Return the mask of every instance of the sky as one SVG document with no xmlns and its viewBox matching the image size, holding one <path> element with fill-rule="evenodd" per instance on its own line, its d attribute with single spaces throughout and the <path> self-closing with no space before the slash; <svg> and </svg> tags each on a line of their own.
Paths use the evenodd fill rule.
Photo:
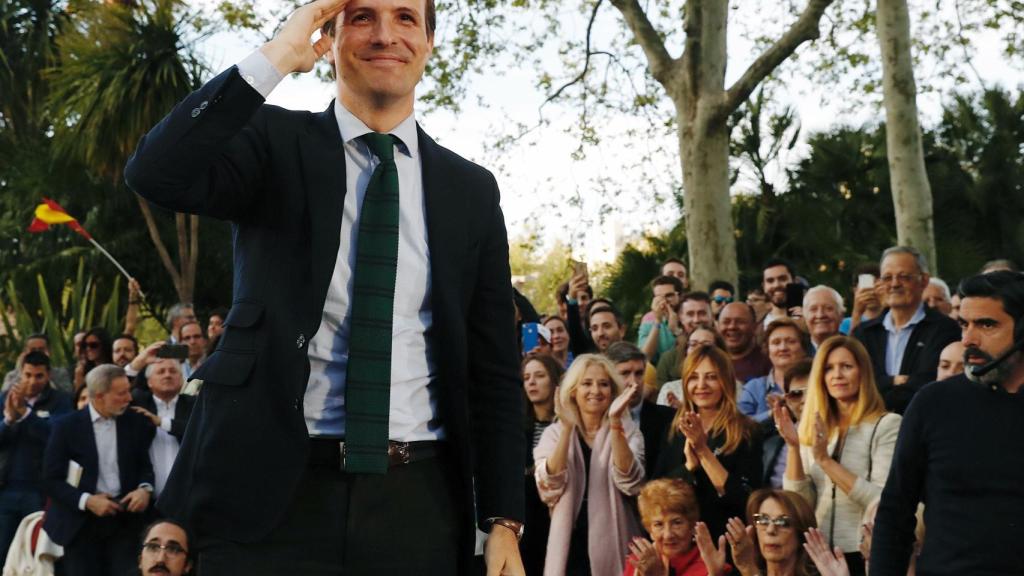
<svg viewBox="0 0 1024 576">
<path fill-rule="evenodd" d="M 681 214 L 672 202 L 655 203 L 648 187 L 654 186 L 663 200 L 681 179 L 676 138 L 621 138 L 616 135 L 644 120 L 628 115 L 606 117 L 601 131 L 608 135 L 587 150 L 585 159 L 572 158 L 580 142 L 568 130 L 576 114 L 570 106 L 549 106 L 544 109 L 548 123 L 506 150 L 494 151 L 493 144 L 500 136 L 516 132 L 516 124 L 535 124 L 545 94 L 536 88 L 537 70 L 504 66 L 485 70 L 474 77 L 459 114 L 441 110 L 416 116 L 425 130 L 441 144 L 495 172 L 502 194 L 502 206 L 511 239 L 537 234 L 545 247 L 558 240 L 569 244 L 581 259 L 610 262 L 625 241 L 645 232 L 660 232 L 672 226 Z M 807 79 L 791 76 L 775 90 L 776 101 L 796 107 L 802 127 L 801 142 L 773 171 L 781 190 L 785 188 L 783 169 L 799 160 L 807 150 L 803 143 L 809 134 L 842 124 L 860 125 L 881 120 L 883 113 L 879 106 L 865 105 L 851 111 L 843 99 L 829 93 L 834 87 L 816 85 Z M 334 96 L 335 86 L 308 74 L 288 76 L 272 93 L 267 102 L 292 109 L 324 110 Z M 975 65 L 986 84 L 1014 88 L 1024 83 L 1024 74 L 1004 59 L 996 35 L 982 35 L 975 43 Z M 254 34 L 219 33 L 204 40 L 201 49 L 214 72 L 238 62 L 263 41 Z M 730 29 L 727 86 L 737 78 L 758 53 L 737 26 Z M 943 90 L 918 96 L 923 125 L 936 123 L 944 98 L 959 87 L 937 79 Z M 653 183 L 640 187 L 644 180 L 635 165 L 637 155 L 660 146 L 668 151 L 649 162 L 644 170 Z M 581 36 L 584 22 L 574 14 L 566 14 L 560 30 L 566 37 Z M 608 5 L 597 23 L 595 37 L 619 24 L 618 14 Z M 445 42 L 444 13 L 439 14 L 438 42 Z M 541 58 L 553 61 L 560 56 L 552 50 Z M 615 191 L 601 195 L 601 189 Z"/>
</svg>

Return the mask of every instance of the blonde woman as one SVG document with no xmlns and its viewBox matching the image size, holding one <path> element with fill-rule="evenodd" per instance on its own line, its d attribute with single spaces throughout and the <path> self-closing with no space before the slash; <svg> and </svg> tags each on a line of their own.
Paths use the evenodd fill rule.
<svg viewBox="0 0 1024 576">
<path fill-rule="evenodd" d="M 814 508 L 818 524 L 831 546 L 843 549 L 853 574 L 863 573 L 864 562 L 859 552 L 859 529 L 864 512 L 872 502 L 880 497 L 890 466 L 901 419 L 899 415 L 887 413 L 875 383 L 870 359 L 861 342 L 847 336 L 833 336 L 820 346 L 813 363 L 799 429 L 786 414 L 782 405 L 777 405 L 773 412 L 775 423 L 789 448 L 783 486 L 804 496 Z"/>
<path fill-rule="evenodd" d="M 736 391 L 734 371 L 728 354 L 715 346 L 704 346 L 696 349 L 687 356 L 683 366 L 683 398 L 673 421 L 668 443 L 661 451 L 655 477 L 675 477 L 688 479 L 693 483 L 702 517 L 715 538 L 724 534 L 728 517 L 743 517 L 748 495 L 761 484 L 762 472 L 762 444 L 756 433 L 754 421 L 739 412 L 736 402 Z"/>
<path fill-rule="evenodd" d="M 572 575 L 620 576 L 629 551 L 625 544 L 642 533 L 639 524 L 630 510 L 626 499 L 638 493 L 644 478 L 644 441 L 638 427 L 628 416 L 630 401 L 641 392 L 638 382 L 625 387 L 612 362 L 599 355 L 585 354 L 576 358 L 563 380 L 556 398 L 557 422 L 546 429 L 534 451 L 536 481 L 541 498 L 551 509 L 551 520 L 544 567 L 544 575 Z"/>
</svg>

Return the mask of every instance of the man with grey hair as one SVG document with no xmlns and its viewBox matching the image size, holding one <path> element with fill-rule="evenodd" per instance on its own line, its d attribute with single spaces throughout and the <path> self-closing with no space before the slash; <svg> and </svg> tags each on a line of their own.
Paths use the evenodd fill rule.
<svg viewBox="0 0 1024 576">
<path fill-rule="evenodd" d="M 85 375 L 90 400 L 86 409 L 76 411 L 54 422 L 45 453 L 43 471 L 44 488 L 52 503 L 46 514 L 44 528 L 53 541 L 63 546 L 65 571 L 70 576 L 125 574 L 135 566 L 135 541 L 145 522 L 145 514 L 150 506 L 154 479 L 149 454 L 154 429 L 144 417 L 127 409 L 131 400 L 130 385 L 124 369 L 112 364 L 101 364 Z"/>
<path fill-rule="evenodd" d="M 953 308 L 950 289 L 947 283 L 941 279 L 933 277 L 929 279 L 929 283 L 924 292 L 923 297 L 926 306 L 939 311 L 947 316 L 951 316 Z"/>
<path fill-rule="evenodd" d="M 957 323 L 942 313 L 924 306 L 923 296 L 930 279 L 925 258 L 913 247 L 897 246 L 885 250 L 880 263 L 881 273 L 880 279 L 885 295 L 885 309 L 882 315 L 859 325 L 853 335 L 863 343 L 872 360 L 876 382 L 889 410 L 902 414 L 915 392 L 936 378 L 936 370 L 941 352 L 949 343 L 959 339 L 960 331 Z"/>
<path fill-rule="evenodd" d="M 194 306 L 190 303 L 176 303 L 168 310 L 167 317 L 167 327 L 170 333 L 169 341 L 173 344 L 180 343 L 180 327 L 190 322 L 195 322 L 197 319 L 194 310 Z"/>
<path fill-rule="evenodd" d="M 842 296 L 834 289 L 825 285 L 818 285 L 809 289 L 805 294 L 802 306 L 803 313 L 814 351 L 829 337 L 839 334 L 839 329 L 845 310 Z"/>
<path fill-rule="evenodd" d="M 154 492 L 157 497 L 162 491 L 178 453 L 184 432 L 196 400 L 194 396 L 181 394 L 185 381 L 182 365 L 178 360 L 165 358 L 148 365 L 145 371 L 148 390 L 136 389 L 133 393 L 133 405 L 131 409 L 147 418 L 155 428 L 155 435 L 149 451 L 155 477 Z"/>
</svg>

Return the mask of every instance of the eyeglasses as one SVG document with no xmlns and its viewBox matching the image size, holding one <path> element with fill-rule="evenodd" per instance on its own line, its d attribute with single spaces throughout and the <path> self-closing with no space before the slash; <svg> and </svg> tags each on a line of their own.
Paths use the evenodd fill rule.
<svg viewBox="0 0 1024 576">
<path fill-rule="evenodd" d="M 895 275 L 887 274 L 880 277 L 881 282 L 884 284 L 891 284 L 894 279 L 898 281 L 899 284 L 904 284 L 917 279 L 921 274 L 916 274 L 900 273 Z"/>
<path fill-rule="evenodd" d="M 79 344 L 80 349 L 99 349 L 101 346 L 101 342 L 91 341 L 84 341 Z"/>
<path fill-rule="evenodd" d="M 714 302 L 719 304 L 726 303 L 731 303 L 734 301 L 734 297 L 719 296 L 714 296 L 712 299 Z"/>
<path fill-rule="evenodd" d="M 187 551 L 179 545 L 173 542 L 163 545 L 157 542 L 148 542 L 143 544 L 142 549 L 145 553 L 156 555 L 161 551 L 164 551 L 168 556 L 175 557 L 185 554 L 187 554 Z"/>
<path fill-rule="evenodd" d="M 756 514 L 752 517 L 756 526 L 764 528 L 768 527 L 769 525 L 773 525 L 777 528 L 783 529 L 790 528 L 792 525 L 790 518 L 785 515 L 773 518 L 764 514 Z"/>
<path fill-rule="evenodd" d="M 792 389 L 784 393 L 784 397 L 791 399 L 799 398 L 803 397 L 805 393 L 805 389 L 801 388 L 796 389 Z"/>
</svg>

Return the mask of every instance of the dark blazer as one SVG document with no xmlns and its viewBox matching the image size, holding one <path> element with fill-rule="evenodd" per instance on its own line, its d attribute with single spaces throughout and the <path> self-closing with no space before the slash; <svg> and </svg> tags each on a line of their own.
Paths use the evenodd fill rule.
<svg viewBox="0 0 1024 576">
<path fill-rule="evenodd" d="M 179 442 L 183 440 L 187 424 L 189 420 L 196 402 L 196 397 L 179 393 L 175 407 L 175 412 L 172 420 L 170 434 L 174 436 Z M 152 392 L 148 390 L 135 390 L 132 392 L 133 404 L 141 407 L 155 414 L 157 413 L 157 407 Z"/>
<path fill-rule="evenodd" d="M 659 460 L 662 446 L 668 442 L 668 436 L 672 421 L 675 415 L 675 410 L 666 406 L 661 406 L 654 403 L 643 400 L 641 410 L 639 427 L 644 439 L 646 480 L 654 479 L 655 466 Z"/>
<path fill-rule="evenodd" d="M 45 490 L 52 503 L 46 514 L 44 529 L 57 544 L 66 545 L 72 541 L 92 514 L 77 507 L 82 493 L 96 493 L 99 471 L 99 458 L 89 408 L 75 411 L 54 422 L 46 450 L 43 473 Z M 153 485 L 154 475 L 149 455 L 149 450 L 155 430 L 148 418 L 131 411 L 127 411 L 116 419 L 118 462 L 122 496 L 144 484 Z M 77 488 L 67 483 L 69 461 L 75 461 L 84 468 Z"/>
<path fill-rule="evenodd" d="M 0 488 L 41 491 L 41 483 L 44 453 L 53 420 L 72 411 L 72 403 L 70 395 L 57 389 L 50 383 L 43 389 L 32 408 L 31 412 L 24 420 L 7 425 L 0 416 Z M 0 407 L 6 402 L 8 392 L 4 392 L 0 397 Z"/>
<path fill-rule="evenodd" d="M 909 376 L 908 382 L 900 386 L 893 386 L 893 378 L 887 375 L 885 363 L 888 338 L 889 334 L 883 324 L 888 308 L 878 317 L 861 324 L 855 329 L 853 335 L 865 346 L 872 361 L 876 383 L 889 411 L 903 414 L 913 395 L 923 386 L 935 380 L 941 351 L 950 343 L 960 339 L 961 331 L 957 322 L 941 313 L 926 306 L 924 319 L 912 330 L 899 370 L 900 374 Z"/>
<path fill-rule="evenodd" d="M 217 348 L 192 376 L 205 382 L 172 473 L 158 505 L 163 512 L 201 526 L 209 536 L 245 542 L 259 541 L 281 521 L 299 483 L 310 451 L 302 404 L 310 370 L 306 346 L 319 327 L 338 250 L 346 184 L 344 151 L 332 105 L 322 112 L 291 111 L 268 105 L 231 67 L 190 95 L 143 138 L 125 170 L 129 187 L 160 207 L 232 220 L 234 255 L 233 303 Z M 523 518 L 525 448 L 522 437 L 523 410 L 507 240 L 496 181 L 489 172 L 438 145 L 419 129 L 419 141 L 431 272 L 432 340 L 437 365 L 438 407 L 454 457 L 453 489 L 461 495 L 466 524 L 463 550 L 471 554 L 473 544 L 472 519 L 474 487 L 478 524 L 491 517 Z"/>
</svg>

